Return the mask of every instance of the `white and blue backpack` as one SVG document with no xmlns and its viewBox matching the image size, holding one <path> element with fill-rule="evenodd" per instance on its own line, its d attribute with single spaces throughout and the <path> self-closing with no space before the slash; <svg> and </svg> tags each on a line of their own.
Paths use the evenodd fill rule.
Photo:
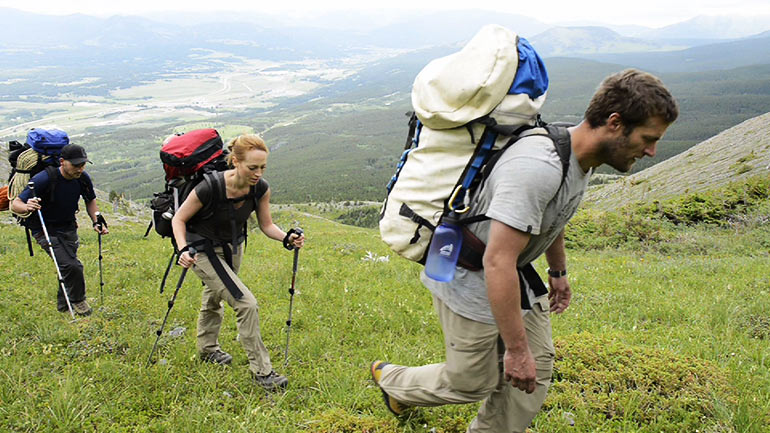
<svg viewBox="0 0 770 433">
<path fill-rule="evenodd" d="M 499 25 L 486 25 L 459 52 L 432 61 L 417 75 L 412 88 L 412 103 L 414 110 L 410 120 L 407 141 L 394 175 L 387 186 L 388 194 L 382 207 L 379 226 L 382 239 L 398 254 L 411 260 L 423 263 L 435 228 L 449 211 L 468 212 L 470 194 L 480 182 L 482 169 L 499 150 L 514 143 L 523 132 L 544 124 L 539 121 L 539 111 L 545 100 L 548 83 L 547 72 L 542 60 L 526 39 Z M 551 136 L 555 129 L 550 127 L 541 134 Z"/>
</svg>

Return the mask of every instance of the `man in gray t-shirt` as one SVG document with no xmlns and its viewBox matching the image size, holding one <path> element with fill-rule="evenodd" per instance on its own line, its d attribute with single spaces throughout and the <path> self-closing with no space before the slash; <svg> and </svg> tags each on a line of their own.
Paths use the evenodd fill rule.
<svg viewBox="0 0 770 433">
<path fill-rule="evenodd" d="M 571 143 L 570 163 L 566 174 L 552 139 L 539 134 L 543 130 L 534 129 L 502 154 L 480 190 L 472 198 L 470 214 L 485 215 L 491 219 L 473 224 L 469 228 L 485 245 L 482 271 L 471 271 L 458 267 L 453 282 L 442 283 L 432 280 L 423 273 L 420 279 L 431 292 L 445 338 L 446 362 L 418 367 L 406 367 L 375 360 L 371 367 L 372 377 L 382 390 L 387 407 L 396 415 L 403 414 L 409 407 L 469 403 L 484 400 L 467 432 L 524 432 L 540 409 L 550 384 L 554 357 L 549 314 L 562 312 L 570 305 L 571 291 L 567 278 L 564 227 L 577 209 L 594 168 L 606 164 L 626 173 L 637 159 L 655 155 L 656 145 L 678 114 L 677 103 L 660 81 L 652 75 L 636 70 L 626 70 L 606 78 L 593 97 L 580 124 L 568 129 Z M 543 253 L 548 264 L 548 295 L 537 296 L 532 288 L 541 283 L 536 275 L 520 272 Z M 531 310 L 522 310 L 521 305 L 531 305 Z"/>
<path fill-rule="evenodd" d="M 482 214 L 492 219 L 470 225 L 470 229 L 484 244 L 488 244 L 491 220 L 499 221 L 519 231 L 530 235 L 529 241 L 518 256 L 518 266 L 523 266 L 533 261 L 547 250 L 561 234 L 564 226 L 576 211 L 587 185 L 592 170 L 583 171 L 573 152 L 570 156 L 570 162 L 566 176 L 562 183 L 562 164 L 551 139 L 538 133 L 545 133 L 540 129 L 533 129 L 502 155 L 487 179 L 482 189 L 476 193 L 470 207 L 469 217 Z M 431 279 L 423 272 L 420 277 L 424 285 L 453 311 L 469 319 L 490 324 L 496 324 L 489 304 L 484 271 L 472 272 L 458 266 L 454 279 L 446 284 Z M 530 298 L 528 304 L 534 302 L 534 294 L 529 287 L 524 287 Z M 520 283 L 526 285 L 526 280 Z"/>
</svg>

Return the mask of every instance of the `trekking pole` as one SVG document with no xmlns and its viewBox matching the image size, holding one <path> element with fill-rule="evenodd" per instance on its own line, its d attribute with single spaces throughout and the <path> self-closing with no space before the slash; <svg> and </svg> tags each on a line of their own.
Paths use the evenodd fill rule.
<svg viewBox="0 0 770 433">
<path fill-rule="evenodd" d="M 102 261 L 103 257 L 102 252 L 102 234 L 101 232 L 103 227 L 108 227 L 106 221 L 101 213 L 97 211 L 95 214 L 97 219 L 96 225 L 99 227 L 98 239 L 99 253 L 98 257 L 99 261 L 100 290 L 100 297 L 101 303 L 103 306 L 103 289 L 104 285 L 103 278 L 103 270 Z"/>
<path fill-rule="evenodd" d="M 144 235 L 143 237 L 148 237 L 149 234 L 152 227 L 153 227 L 153 223 L 154 223 L 152 219 L 150 219 L 150 221 L 148 225 Z"/>
<path fill-rule="evenodd" d="M 168 276 L 173 265 L 174 260 L 177 255 L 176 249 L 175 247 L 170 258 L 160 285 L 160 294 L 164 293 L 164 289 Z"/>
<path fill-rule="evenodd" d="M 180 276 L 175 290 L 172 297 L 168 302 L 168 309 L 163 320 L 161 327 L 156 331 L 157 337 L 149 357 L 146 367 L 149 367 L 152 362 L 152 358 L 156 350 L 159 340 L 161 336 L 166 323 L 170 312 L 174 305 L 175 300 L 180 289 L 184 281 L 187 272 L 189 268 L 183 268 L 182 272 Z M 191 257 L 195 257 L 196 251 L 194 248 L 189 248 L 189 253 Z"/>
<path fill-rule="evenodd" d="M 41 225 L 48 247 L 50 256 L 52 258 L 56 268 L 59 285 L 64 294 L 65 299 L 70 313 L 73 320 L 75 320 L 75 317 L 63 279 L 58 264 L 44 220 L 41 209 L 37 210 Z M 34 186 L 34 182 L 31 181 L 27 184 L 33 198 L 37 199 Z"/>
<path fill-rule="evenodd" d="M 293 299 L 295 292 L 295 283 L 298 264 L 299 248 L 294 248 L 293 268 L 291 286 L 289 290 L 290 296 L 290 302 L 288 319 L 286 322 L 287 328 L 284 365 L 284 369 L 288 364 L 288 358 L 289 344 L 290 332 L 292 320 L 292 315 Z M 302 229 L 298 228 L 293 231 L 300 236 L 303 234 Z"/>
</svg>

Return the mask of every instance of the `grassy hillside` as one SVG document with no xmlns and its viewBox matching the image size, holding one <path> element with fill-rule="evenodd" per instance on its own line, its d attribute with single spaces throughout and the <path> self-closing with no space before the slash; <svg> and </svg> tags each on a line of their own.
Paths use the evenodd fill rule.
<svg viewBox="0 0 770 433">
<path fill-rule="evenodd" d="M 714 189 L 732 181 L 738 181 L 754 176 L 768 176 L 770 172 L 770 113 L 750 119 L 713 137 L 678 155 L 649 168 L 615 182 L 590 188 L 585 200 L 601 208 L 617 208 L 630 201 L 643 201 L 648 202 L 672 197 L 685 193 L 701 192 Z"/>
<path fill-rule="evenodd" d="M 463 432 L 477 405 L 420 409 L 412 418 L 399 423 L 386 411 L 366 369 L 374 358 L 414 366 L 443 359 L 442 337 L 427 292 L 416 279 L 420 266 L 393 256 L 373 229 L 353 228 L 287 208 L 274 214 L 280 226 L 302 225 L 309 238 L 299 257 L 289 365 L 282 368 L 292 255 L 256 232 L 251 236 L 241 276 L 259 299 L 262 334 L 277 369 L 292 381 L 286 394 L 266 394 L 250 382 L 245 355 L 237 342 L 233 312 L 227 308 L 220 342 L 235 358 L 231 369 L 200 364 L 195 357 L 195 329 L 201 286 L 192 274 L 184 283 L 161 339 L 157 364 L 144 368 L 171 293 L 158 294 L 158 283 L 169 253 L 168 242 L 153 235 L 145 240 L 141 219 L 120 221 L 108 212 L 112 233 L 104 238 L 104 305 L 99 302 L 96 235 L 81 230 L 81 251 L 94 315 L 71 323 L 54 309 L 55 278 L 51 262 L 41 252 L 29 259 L 22 230 L 13 225 L 0 224 L 0 282 L 4 300 L 0 307 L 0 430 L 39 432 L 111 431 L 354 432 Z M 726 225 L 674 225 L 650 216 L 642 227 L 632 214 L 612 213 L 614 223 L 606 236 L 592 230 L 609 217 L 582 211 L 568 230 L 570 279 L 574 292 L 573 304 L 565 314 L 552 318 L 557 350 L 554 383 L 542 413 L 535 419 L 531 432 L 728 432 L 767 433 L 770 413 L 770 342 L 768 257 L 770 204 L 765 195 L 740 211 L 744 217 Z M 389 257 L 387 262 L 365 260 L 366 256 Z M 622 242 L 611 241 L 619 232 L 627 235 Z M 172 287 L 179 274 L 178 267 L 171 274 Z M 638 236 L 652 227 L 655 236 Z M 176 338 L 167 331 L 185 329 Z"/>
</svg>

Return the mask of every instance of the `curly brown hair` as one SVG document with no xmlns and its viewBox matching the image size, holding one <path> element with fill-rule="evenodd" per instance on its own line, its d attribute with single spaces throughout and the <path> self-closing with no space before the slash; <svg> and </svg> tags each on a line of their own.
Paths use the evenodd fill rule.
<svg viewBox="0 0 770 433">
<path fill-rule="evenodd" d="M 651 74 L 635 69 L 626 69 L 608 77 L 602 82 L 590 102 L 584 116 L 589 125 L 594 129 L 604 125 L 612 113 L 618 113 L 621 117 L 624 127 L 624 132 L 627 136 L 636 127 L 645 123 L 649 118 L 658 117 L 666 123 L 671 124 L 677 119 L 679 112 L 678 104 L 661 80 Z"/>
</svg>

